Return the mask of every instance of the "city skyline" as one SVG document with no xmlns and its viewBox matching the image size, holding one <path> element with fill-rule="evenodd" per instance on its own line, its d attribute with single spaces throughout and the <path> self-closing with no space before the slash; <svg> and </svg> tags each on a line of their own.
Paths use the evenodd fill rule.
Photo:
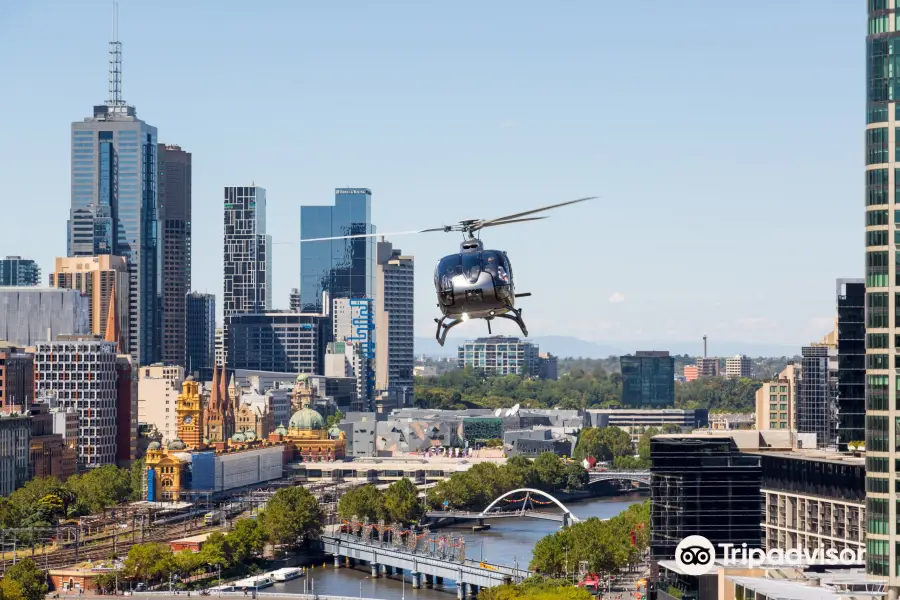
<svg viewBox="0 0 900 600">
<path fill-rule="evenodd" d="M 345 22 L 338 7 L 303 9 L 283 4 L 254 14 L 228 3 L 187 8 L 175 23 L 161 9 L 128 4 L 121 7 L 125 99 L 159 130 L 160 140 L 187 148 L 194 156 L 195 215 L 214 214 L 219 189 L 236 181 L 254 181 L 269 190 L 270 229 L 274 242 L 274 308 L 285 308 L 289 289 L 299 286 L 299 205 L 328 203 L 334 187 L 365 186 L 373 191 L 373 222 L 380 232 L 426 227 L 597 193 L 602 200 L 582 214 L 559 214 L 539 224 L 490 233 L 488 244 L 509 250 L 521 287 L 536 294 L 523 306 L 533 335 L 572 335 L 596 341 L 687 340 L 708 333 L 717 339 L 802 345 L 820 337 L 832 321 L 834 279 L 861 275 L 852 224 L 860 144 L 857 130 L 863 103 L 854 85 L 862 49 L 855 35 L 853 5 L 811 15 L 797 7 L 767 2 L 745 17 L 737 34 L 714 28 L 737 10 L 728 6 L 708 15 L 702 7 L 630 8 L 579 3 L 558 14 L 531 4 L 488 7 L 480 24 L 460 18 L 432 19 L 427 7 L 408 13 L 393 5 L 380 12 L 358 7 Z M 0 99 L 0 108 L 29 123 L 28 145 L 41 145 L 41 167 L 20 147 L 0 140 L 0 174 L 18 196 L 37 197 L 47 205 L 38 216 L 26 205 L 10 209 L 20 224 L 0 251 L 35 259 L 47 273 L 54 257 L 65 253 L 57 236 L 34 240 L 49 215 L 59 215 L 69 176 L 59 122 L 39 118 L 50 110 L 71 122 L 105 97 L 105 46 L 109 36 L 109 4 L 99 1 L 87 9 L 52 1 L 57 19 L 48 21 L 27 4 L 10 8 L 4 22 L 17 24 L 0 43 L 6 50 L 41 31 L 52 43 L 8 67 L 11 80 L 37 70 L 53 74 Z M 434 310 L 431 269 L 440 256 L 455 251 L 456 238 L 437 235 L 388 239 L 416 258 L 416 336 L 430 336 Z M 221 232 L 215 219 L 195 218 L 193 290 L 216 293 L 221 308 Z M 782 59 L 809 45 L 826 48 L 803 65 L 842 85 L 799 118 L 782 109 L 804 97 L 791 80 L 796 64 Z M 256 102 L 212 92 L 253 64 L 279 101 L 299 106 L 290 120 L 259 115 Z M 723 71 L 714 56 L 698 63 L 693 55 L 737 35 L 740 41 L 765 37 L 770 43 L 753 58 L 740 52 L 732 69 Z M 667 101 L 652 101 L 634 82 L 632 73 L 663 51 L 684 69 L 656 72 L 654 85 L 666 87 Z M 213 19 L 227 31 L 262 22 L 273 31 L 257 44 L 228 48 L 230 36 L 203 33 L 200 17 Z M 195 40 L 191 50 L 206 69 L 179 68 L 175 50 L 153 42 L 159 30 Z M 819 265 L 802 273 L 784 267 L 786 257 L 824 238 Z M 580 301 L 559 313 L 559 298 L 545 288 L 547 272 L 572 282 Z M 625 56 L 615 50 L 628 39 L 614 23 L 642 21 L 646 43 Z M 654 147 L 659 159 L 654 177 L 642 176 L 635 158 Z M 475 322 L 451 333 L 451 344 L 485 335 Z M 569 256 L 587 258 L 599 276 L 584 280 L 580 261 L 558 261 L 560 247 Z M 283 24 L 300 21 L 310 28 L 309 36 L 277 36 Z M 725 106 L 744 117 L 724 130 L 720 123 Z M 727 262 L 740 267 L 698 273 L 698 265 Z M 801 18 L 814 20 L 803 31 L 792 31 L 782 23 Z M 808 141 L 802 161 L 789 148 L 798 136 Z M 345 94 L 347 74 L 370 93 Z M 321 32 L 334 26 L 349 34 L 338 43 Z M 495 25 L 520 33 L 491 39 Z M 533 240 L 566 240 L 549 251 Z M 9 140 L 26 139 L 15 122 Z M 204 110 L 185 111 L 184 97 Z M 408 82 L 410 70 L 422 75 L 415 86 Z M 68 90 L 61 105 L 54 88 Z M 628 127 L 649 115 L 651 123 Z M 463 90 L 446 88 L 459 79 Z"/>
</svg>

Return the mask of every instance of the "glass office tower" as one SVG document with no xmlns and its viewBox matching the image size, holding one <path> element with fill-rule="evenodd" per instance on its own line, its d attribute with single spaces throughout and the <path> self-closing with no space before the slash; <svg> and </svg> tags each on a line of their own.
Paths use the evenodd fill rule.
<svg viewBox="0 0 900 600">
<path fill-rule="evenodd" d="M 121 43 L 112 41 L 110 51 L 110 98 L 105 105 L 94 106 L 93 116 L 71 124 L 71 205 L 68 226 L 68 256 L 116 255 L 126 258 L 129 275 L 129 319 L 130 341 L 128 350 L 136 364 L 143 365 L 154 361 L 159 348 L 159 314 L 157 310 L 158 277 L 157 210 L 157 130 L 136 117 L 136 108 L 127 105 L 121 97 Z"/>
<path fill-rule="evenodd" d="M 623 406 L 632 407 L 649 407 L 653 408 L 674 406 L 674 357 L 670 356 L 668 351 L 638 351 L 633 355 L 620 356 L 620 362 L 623 389 L 621 398 Z"/>
<path fill-rule="evenodd" d="M 300 302 L 302 312 L 323 313 L 323 292 L 328 291 L 332 298 L 371 298 L 374 291 L 376 241 L 374 237 L 345 240 L 331 240 L 301 244 Z M 301 239 L 375 233 L 375 228 L 371 221 L 371 190 L 363 188 L 337 188 L 335 192 L 335 206 L 301 206 Z"/>
<path fill-rule="evenodd" d="M 900 222 L 896 204 L 900 198 L 900 158 L 897 151 L 897 139 L 900 132 L 900 105 L 897 101 L 900 96 L 900 33 L 895 0 L 868 0 L 868 15 L 866 47 L 866 114 L 865 149 L 866 273 L 866 491 L 866 563 L 869 574 L 885 577 L 891 599 L 897 599 L 900 586 L 900 527 L 898 460 L 900 456 L 900 370 L 900 353 L 898 347 L 900 328 L 900 281 L 897 267 L 900 254 L 892 245 L 895 240 L 893 231 Z"/>
</svg>

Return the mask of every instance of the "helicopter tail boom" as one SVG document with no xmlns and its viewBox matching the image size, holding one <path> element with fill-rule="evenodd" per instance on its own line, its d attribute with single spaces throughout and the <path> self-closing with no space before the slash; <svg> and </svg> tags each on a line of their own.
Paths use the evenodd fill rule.
<svg viewBox="0 0 900 600">
<path fill-rule="evenodd" d="M 529 297 L 533 294 L 529 292 L 530 293 L 519 293 L 515 294 L 516 299 L 517 298 L 524 297 Z"/>
</svg>

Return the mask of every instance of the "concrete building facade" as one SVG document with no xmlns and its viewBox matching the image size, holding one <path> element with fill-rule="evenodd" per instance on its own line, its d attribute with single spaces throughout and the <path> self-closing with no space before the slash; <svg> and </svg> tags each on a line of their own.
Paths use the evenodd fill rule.
<svg viewBox="0 0 900 600">
<path fill-rule="evenodd" d="M 752 376 L 752 359 L 744 355 L 737 355 L 737 356 L 726 359 L 725 373 L 727 378 L 748 378 Z"/>
<path fill-rule="evenodd" d="M 178 365 L 169 365 L 158 364 L 141 367 L 138 371 L 138 421 L 155 427 L 161 433 L 164 444 L 174 440 L 177 434 L 177 419 L 176 408 L 178 397 L 181 392 L 185 376 L 185 369 Z"/>
<path fill-rule="evenodd" d="M 788 365 L 778 376 L 769 381 L 763 383 L 756 393 L 756 424 L 759 429 L 777 429 L 796 430 L 797 373 L 799 369 L 793 365 Z"/>
<path fill-rule="evenodd" d="M 2 287 L 0 291 L 0 339 L 20 347 L 29 347 L 41 341 L 56 340 L 60 335 L 83 334 L 90 334 L 90 303 L 87 297 L 77 290 L 34 287 Z"/>
<path fill-rule="evenodd" d="M 413 370 L 415 361 L 414 350 L 414 257 L 405 256 L 389 242 L 380 241 L 376 246 L 376 268 L 374 292 L 376 355 L 375 361 L 376 375 L 375 386 L 377 390 L 398 394 L 404 406 L 412 396 Z"/>
<path fill-rule="evenodd" d="M 130 324 L 129 307 L 129 275 L 125 258 L 111 255 L 94 256 L 56 257 L 54 270 L 49 277 L 50 286 L 56 288 L 78 290 L 87 297 L 89 305 L 89 333 L 104 336 L 111 300 L 116 304 L 115 309 L 119 322 L 119 333 L 123 350 L 131 347 L 129 328 Z"/>
<path fill-rule="evenodd" d="M 116 416 L 117 396 L 116 343 L 92 339 L 63 340 L 37 343 L 35 357 L 35 392 L 38 396 L 48 394 L 57 397 L 58 407 L 64 409 L 73 408 L 78 416 L 78 463 L 80 468 L 93 468 L 109 464 L 116 464 L 117 421 Z"/>
</svg>

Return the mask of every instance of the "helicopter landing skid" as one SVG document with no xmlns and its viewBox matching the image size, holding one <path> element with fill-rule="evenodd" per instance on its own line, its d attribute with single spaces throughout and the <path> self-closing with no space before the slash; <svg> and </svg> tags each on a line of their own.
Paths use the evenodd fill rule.
<svg viewBox="0 0 900 600">
<path fill-rule="evenodd" d="M 463 321 L 456 319 L 450 319 L 446 316 L 439 319 L 436 318 L 437 328 L 436 339 L 441 346 L 444 346 L 447 333 L 452 328 Z M 444 323 L 449 319 L 450 323 Z"/>
<path fill-rule="evenodd" d="M 503 318 L 514 321 L 519 327 L 524 337 L 528 337 L 528 333 L 527 328 L 522 318 L 522 310 L 511 307 L 508 307 L 512 314 L 508 313 L 497 315 L 495 317 Z M 488 326 L 490 331 L 490 323 Z"/>
</svg>

